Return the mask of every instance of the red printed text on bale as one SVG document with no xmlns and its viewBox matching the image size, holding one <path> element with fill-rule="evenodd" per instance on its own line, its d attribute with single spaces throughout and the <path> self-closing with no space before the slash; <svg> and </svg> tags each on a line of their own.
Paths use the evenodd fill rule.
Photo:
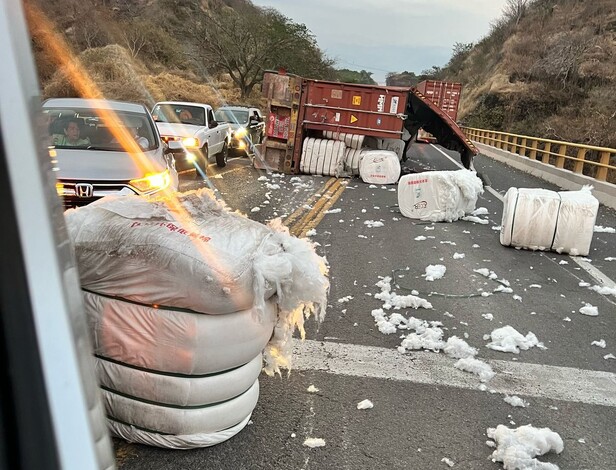
<svg viewBox="0 0 616 470">
<path fill-rule="evenodd" d="M 130 228 L 139 227 L 158 226 L 166 228 L 172 232 L 176 232 L 194 239 L 198 239 L 204 242 L 207 242 L 211 240 L 211 238 L 200 234 L 196 232 L 190 232 L 172 223 L 164 222 L 140 222 L 136 221 L 131 224 Z"/>
</svg>

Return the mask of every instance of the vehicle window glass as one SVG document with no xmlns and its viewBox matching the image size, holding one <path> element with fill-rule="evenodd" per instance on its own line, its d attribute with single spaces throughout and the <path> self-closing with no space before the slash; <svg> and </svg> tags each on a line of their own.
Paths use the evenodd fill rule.
<svg viewBox="0 0 616 470">
<path fill-rule="evenodd" d="M 209 108 L 207 112 L 208 116 L 208 123 L 214 121 L 215 121 L 214 115 L 212 110 L 210 109 Z"/>
<path fill-rule="evenodd" d="M 155 121 L 159 122 L 176 123 L 188 124 L 192 125 L 205 126 L 205 113 L 203 107 L 184 105 L 160 104 L 154 107 L 152 111 L 152 115 Z"/>
<path fill-rule="evenodd" d="M 120 151 L 132 145 L 125 140 L 130 137 L 144 150 L 150 150 L 158 147 L 158 140 L 148 116 L 143 113 L 84 108 L 73 109 L 59 108 L 45 108 L 44 114 L 48 123 L 49 145 L 57 148 Z"/>
<path fill-rule="evenodd" d="M 248 111 L 223 109 L 218 109 L 215 114 L 217 121 L 224 122 L 244 124 L 248 123 L 248 115 L 249 117 Z"/>
</svg>

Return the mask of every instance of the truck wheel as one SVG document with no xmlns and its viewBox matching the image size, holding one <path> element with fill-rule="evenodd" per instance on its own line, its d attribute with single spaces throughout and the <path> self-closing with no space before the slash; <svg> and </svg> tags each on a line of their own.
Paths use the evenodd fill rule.
<svg viewBox="0 0 616 470">
<path fill-rule="evenodd" d="M 225 141 L 222 149 L 216 156 L 216 160 L 217 166 L 221 168 L 226 166 L 229 150 L 227 141 Z"/>
</svg>

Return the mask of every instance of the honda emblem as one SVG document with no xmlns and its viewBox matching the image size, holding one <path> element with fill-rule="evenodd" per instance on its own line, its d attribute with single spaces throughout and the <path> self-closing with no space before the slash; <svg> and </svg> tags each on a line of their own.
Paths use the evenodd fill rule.
<svg viewBox="0 0 616 470">
<path fill-rule="evenodd" d="M 94 189 L 92 184 L 86 183 L 77 183 L 75 186 L 75 193 L 77 197 L 84 198 L 89 198 L 93 197 Z"/>
</svg>

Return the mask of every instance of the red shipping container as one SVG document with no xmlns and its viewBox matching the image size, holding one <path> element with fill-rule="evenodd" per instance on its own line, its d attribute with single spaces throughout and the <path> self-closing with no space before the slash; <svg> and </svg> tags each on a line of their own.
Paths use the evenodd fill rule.
<svg viewBox="0 0 616 470">
<path fill-rule="evenodd" d="M 419 83 L 416 87 L 418 91 L 444 111 L 455 121 L 457 120 L 458 109 L 461 95 L 462 84 L 453 82 L 448 82 L 431 80 L 427 80 Z"/>
<path fill-rule="evenodd" d="M 400 138 L 403 130 L 404 117 L 410 88 L 387 87 L 312 80 L 305 80 L 304 96 L 302 101 L 303 113 L 301 117 L 304 128 L 366 135 L 384 138 Z"/>
</svg>

